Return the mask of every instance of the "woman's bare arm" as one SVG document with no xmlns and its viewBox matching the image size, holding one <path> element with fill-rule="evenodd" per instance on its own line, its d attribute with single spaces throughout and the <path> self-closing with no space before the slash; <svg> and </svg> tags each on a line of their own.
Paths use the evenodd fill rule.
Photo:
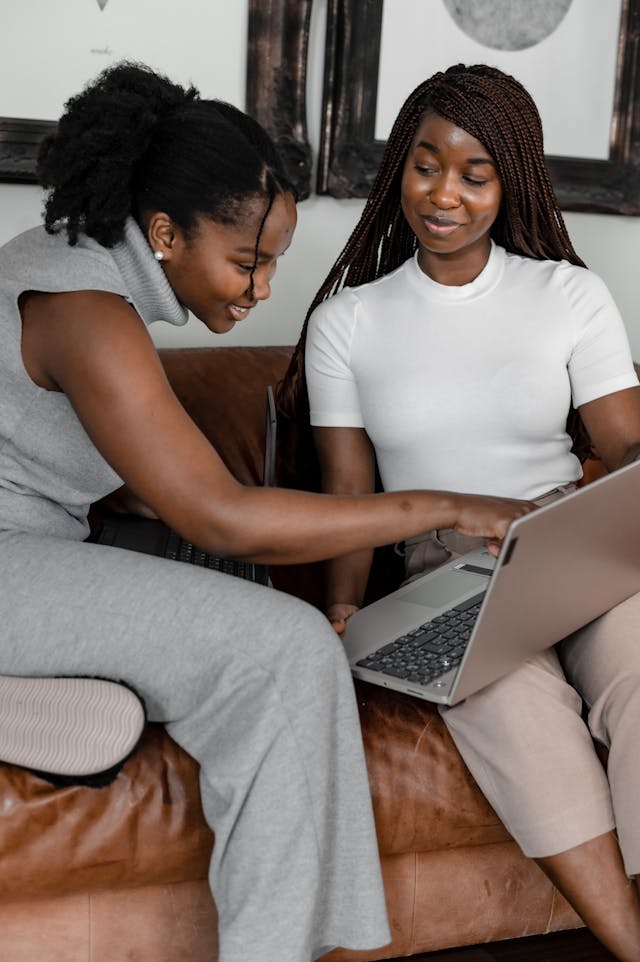
<svg viewBox="0 0 640 962">
<path fill-rule="evenodd" d="M 186 413 L 172 391 L 147 330 L 133 308 L 117 295 L 89 291 L 64 294 L 35 294 L 23 299 L 23 353 L 30 376 L 43 387 L 64 391 L 93 442 L 134 494 L 167 524 L 208 551 L 268 563 L 295 563 L 324 559 L 409 537 L 434 527 L 452 527 L 498 541 L 503 538 L 510 521 L 531 509 L 528 503 L 424 491 L 358 496 L 338 496 L 243 486 L 228 472 L 219 455 Z"/>
<path fill-rule="evenodd" d="M 344 495 L 364 495 L 373 493 L 375 489 L 375 455 L 373 447 L 363 428 L 322 427 L 312 429 L 321 471 L 322 490 L 326 493 Z M 347 619 L 362 605 L 370 572 L 374 550 L 367 548 L 331 559 L 325 564 L 325 608 L 327 616 L 339 633 L 343 632 Z"/>
<path fill-rule="evenodd" d="M 640 455 L 640 385 L 604 396 L 581 406 L 579 411 L 595 450 L 609 471 L 614 470 L 632 461 Z"/>
</svg>

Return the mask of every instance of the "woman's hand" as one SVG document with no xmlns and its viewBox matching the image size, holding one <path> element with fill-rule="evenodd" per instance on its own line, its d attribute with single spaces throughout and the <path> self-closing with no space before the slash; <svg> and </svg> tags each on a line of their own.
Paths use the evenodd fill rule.
<svg viewBox="0 0 640 962">
<path fill-rule="evenodd" d="M 488 496 L 470 495 L 459 495 L 457 517 L 453 529 L 459 533 L 468 536 L 486 538 L 488 550 L 497 557 L 501 544 L 512 521 L 527 514 L 538 506 L 534 502 Z"/>
<path fill-rule="evenodd" d="M 360 609 L 357 605 L 346 603 L 336 603 L 329 606 L 326 612 L 327 618 L 338 635 L 342 635 L 345 630 L 347 620 Z"/>
</svg>

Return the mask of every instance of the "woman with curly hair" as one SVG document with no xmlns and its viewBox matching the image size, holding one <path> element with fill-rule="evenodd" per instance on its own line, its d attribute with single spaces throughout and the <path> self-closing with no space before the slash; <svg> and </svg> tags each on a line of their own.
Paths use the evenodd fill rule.
<svg viewBox="0 0 640 962">
<path fill-rule="evenodd" d="M 558 497 L 577 484 L 591 441 L 610 471 L 634 459 L 640 454 L 640 391 L 621 318 L 603 282 L 585 268 L 572 246 L 546 170 L 540 116 L 529 94 L 515 79 L 492 67 L 456 65 L 419 85 L 401 107 L 361 218 L 315 299 L 280 393 L 281 408 L 302 435 L 305 420 L 312 425 L 325 492 L 359 497 L 374 490 L 376 466 L 386 492 L 415 487 L 451 489 L 540 501 Z M 640 728 L 640 596 L 635 596 L 552 649 L 453 708 L 443 709 L 444 720 L 475 779 L 525 853 L 536 860 L 596 934 L 620 960 L 640 959 L 640 900 L 631 879 L 640 873 L 638 732 Z M 370 550 L 337 556 L 327 568 L 327 615 L 339 633 L 362 602 L 372 558 Z M 406 577 L 430 570 L 478 543 L 455 531 L 436 529 L 406 542 Z M 610 749 L 606 773 L 593 746 L 592 736 Z"/>
<path fill-rule="evenodd" d="M 125 483 L 143 506 L 206 551 L 263 563 L 298 563 L 408 537 L 438 525 L 500 541 L 510 521 L 531 508 L 520 501 L 421 491 L 352 498 L 244 486 L 237 482 L 172 393 L 147 328 L 152 321 L 184 325 L 188 309 L 213 332 L 226 333 L 268 295 L 278 259 L 291 242 L 296 220 L 295 195 L 269 137 L 257 123 L 229 104 L 203 99 L 142 66 L 124 63 L 108 70 L 67 104 L 56 134 L 44 144 L 39 161 L 39 179 L 49 190 L 44 225 L 20 235 L 0 250 L 0 622 L 0 672 L 14 676 L 93 675 L 125 681 L 144 698 L 151 720 L 165 721 L 169 734 L 200 763 L 203 812 L 216 833 L 210 878 L 219 911 L 220 962 L 307 962 L 336 945 L 365 950 L 390 940 L 352 682 L 342 647 L 321 613 L 287 595 L 228 575 L 88 542 L 87 506 Z"/>
</svg>

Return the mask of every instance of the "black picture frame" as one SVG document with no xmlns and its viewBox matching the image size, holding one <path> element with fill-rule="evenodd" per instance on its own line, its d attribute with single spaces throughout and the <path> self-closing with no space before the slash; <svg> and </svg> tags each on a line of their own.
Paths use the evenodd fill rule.
<svg viewBox="0 0 640 962">
<path fill-rule="evenodd" d="M 339 198 L 367 196 L 382 158 L 385 142 L 374 138 L 382 21 L 382 0 L 328 0 L 322 126 L 316 192 Z M 560 205 L 564 210 L 629 215 L 640 215 L 640 0 L 622 0 L 609 159 L 547 156 L 548 165 Z"/>
<path fill-rule="evenodd" d="M 249 0 L 249 11 L 245 110 L 266 128 L 274 139 L 288 174 L 297 191 L 299 201 L 310 195 L 312 158 L 306 123 L 306 71 L 312 0 Z"/>
<path fill-rule="evenodd" d="M 0 182 L 29 183 L 37 183 L 36 163 L 39 146 L 44 137 L 55 130 L 57 126 L 55 122 L 22 118 L 4 118 L 0 119 Z"/>
</svg>

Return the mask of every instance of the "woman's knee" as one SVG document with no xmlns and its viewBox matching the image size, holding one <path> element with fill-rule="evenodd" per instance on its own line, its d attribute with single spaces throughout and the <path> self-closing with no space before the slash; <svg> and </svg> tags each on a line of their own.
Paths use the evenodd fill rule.
<svg viewBox="0 0 640 962">
<path fill-rule="evenodd" d="M 630 736 L 635 747 L 637 734 L 640 729 L 640 668 L 633 666 L 627 671 L 620 671 L 594 701 L 589 710 L 589 726 L 594 736 L 610 748 L 618 737 L 624 740 L 625 736 Z M 635 764 L 635 760 L 628 759 L 630 764 Z"/>
<path fill-rule="evenodd" d="M 341 640 L 324 615 L 315 607 L 294 597 L 268 588 L 269 593 L 264 610 L 255 612 L 254 619 L 257 636 L 252 647 L 257 662 L 265 667 L 270 667 L 276 676 L 291 679 L 298 674 L 303 685 L 305 680 L 325 678 L 327 683 L 338 674 L 349 675 L 348 665 Z"/>
<path fill-rule="evenodd" d="M 560 655 L 568 677 L 581 693 L 594 718 L 613 719 L 621 712 L 640 712 L 640 595 L 635 595 L 600 618 L 581 629 L 559 646 Z"/>
</svg>

